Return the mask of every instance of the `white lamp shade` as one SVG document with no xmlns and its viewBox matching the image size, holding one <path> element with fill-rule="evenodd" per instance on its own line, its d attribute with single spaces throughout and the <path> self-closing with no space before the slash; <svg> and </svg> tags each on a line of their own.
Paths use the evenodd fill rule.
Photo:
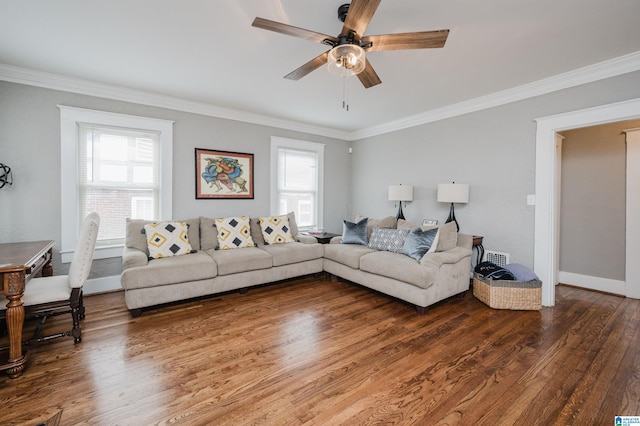
<svg viewBox="0 0 640 426">
<path fill-rule="evenodd" d="M 389 201 L 413 201 L 413 185 L 389 185 L 388 197 Z"/>
<path fill-rule="evenodd" d="M 461 184 L 451 183 L 449 184 L 439 184 L 437 194 L 437 202 L 458 203 L 468 203 L 469 199 L 469 184 Z"/>
</svg>

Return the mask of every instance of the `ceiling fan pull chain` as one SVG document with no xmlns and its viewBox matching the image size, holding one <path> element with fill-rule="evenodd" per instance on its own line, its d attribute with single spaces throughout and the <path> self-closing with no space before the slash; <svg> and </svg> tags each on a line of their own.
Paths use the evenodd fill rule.
<svg viewBox="0 0 640 426">
<path fill-rule="evenodd" d="M 348 94 L 348 80 L 346 76 L 343 76 L 343 99 L 342 106 L 347 112 L 349 111 Z"/>
</svg>

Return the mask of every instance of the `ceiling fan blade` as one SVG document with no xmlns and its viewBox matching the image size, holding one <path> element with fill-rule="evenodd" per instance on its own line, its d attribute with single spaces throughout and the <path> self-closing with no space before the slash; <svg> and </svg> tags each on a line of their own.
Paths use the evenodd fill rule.
<svg viewBox="0 0 640 426">
<path fill-rule="evenodd" d="M 323 44 L 326 39 L 336 44 L 338 40 L 336 37 L 297 27 L 262 18 L 256 17 L 251 25 L 254 27 L 259 28 L 275 32 L 300 38 Z"/>
<path fill-rule="evenodd" d="M 366 52 L 393 50 L 418 49 L 427 48 L 440 48 L 444 47 L 446 41 L 450 30 L 441 30 L 437 31 L 431 31 L 377 35 L 362 37 L 361 44 L 371 42 L 373 46 L 365 48 Z"/>
<path fill-rule="evenodd" d="M 373 86 L 377 85 L 381 83 L 381 81 L 377 74 L 370 63 L 368 59 L 366 59 L 366 65 L 364 70 L 356 75 L 365 88 L 369 88 Z"/>
<path fill-rule="evenodd" d="M 343 36 L 347 36 L 350 30 L 354 31 L 358 37 L 362 37 L 381 1 L 382 0 L 352 0 L 347 14 L 341 34 Z"/>
<path fill-rule="evenodd" d="M 323 65 L 327 63 L 328 51 L 318 56 L 285 76 L 284 78 L 292 80 L 298 80 L 315 70 Z"/>
</svg>

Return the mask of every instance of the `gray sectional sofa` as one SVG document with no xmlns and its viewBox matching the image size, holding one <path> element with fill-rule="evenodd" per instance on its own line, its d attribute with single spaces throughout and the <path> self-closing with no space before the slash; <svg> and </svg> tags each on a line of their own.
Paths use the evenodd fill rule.
<svg viewBox="0 0 640 426">
<path fill-rule="evenodd" d="M 424 313 L 427 306 L 468 289 L 472 236 L 454 233 L 454 247 L 425 255 L 419 262 L 402 254 L 374 250 L 362 245 L 340 244 L 339 238 L 327 245 L 318 244 L 315 238 L 299 234 L 292 212 L 288 216 L 292 235 L 296 241 L 283 244 L 265 244 L 258 220 L 251 217 L 251 236 L 257 246 L 228 250 L 217 250 L 217 233 L 212 219 L 202 217 L 184 221 L 188 226 L 188 240 L 194 253 L 150 260 L 146 236 L 143 232 L 144 226 L 152 221 L 128 220 L 127 225 L 121 280 L 127 306 L 133 316 L 140 316 L 142 308 L 239 289 L 244 292 L 248 287 L 326 271 L 334 275 L 415 304 L 419 313 Z"/>
</svg>

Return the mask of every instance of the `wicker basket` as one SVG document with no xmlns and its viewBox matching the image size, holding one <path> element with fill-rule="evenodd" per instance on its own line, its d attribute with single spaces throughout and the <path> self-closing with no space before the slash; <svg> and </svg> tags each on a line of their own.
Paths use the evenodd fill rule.
<svg viewBox="0 0 640 426">
<path fill-rule="evenodd" d="M 525 310 L 538 310 L 541 308 L 542 286 L 542 282 L 538 280 L 531 281 L 493 280 L 474 273 L 473 286 L 473 293 L 475 297 L 490 307 L 496 309 Z"/>
</svg>

